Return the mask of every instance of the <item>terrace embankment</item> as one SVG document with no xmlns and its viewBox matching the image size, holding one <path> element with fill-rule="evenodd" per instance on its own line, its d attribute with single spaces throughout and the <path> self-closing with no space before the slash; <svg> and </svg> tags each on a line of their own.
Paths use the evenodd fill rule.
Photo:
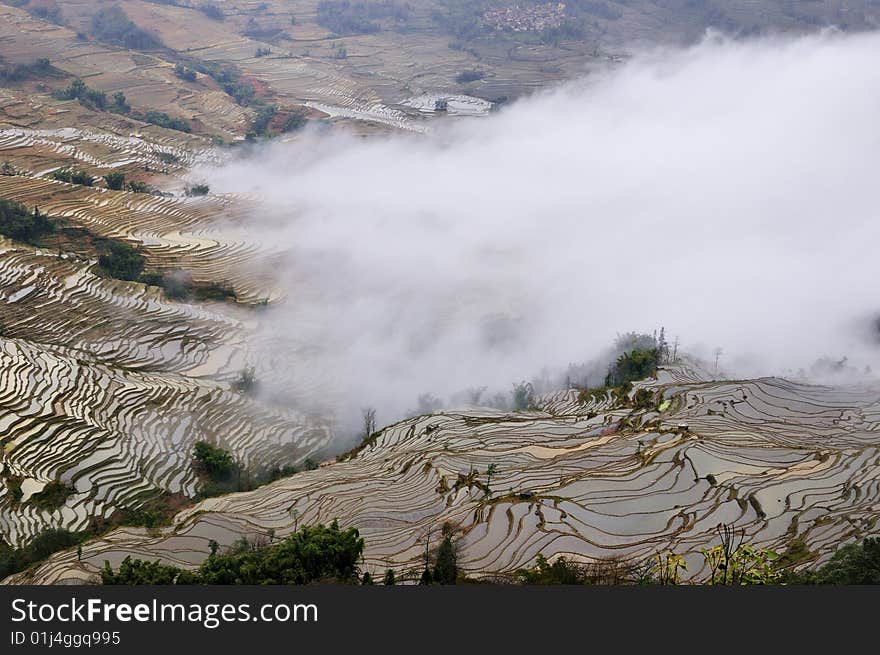
<svg viewBox="0 0 880 655">
<path fill-rule="evenodd" d="M 71 552 L 59 554 L 30 572 L 10 578 L 9 582 L 57 583 L 91 580 L 105 560 L 117 566 L 126 555 L 194 567 L 208 555 L 211 539 L 226 545 L 241 537 L 285 536 L 300 524 L 338 520 L 344 525 L 357 526 L 366 540 L 365 568 L 374 572 L 419 568 L 427 548 L 439 540 L 443 523 L 454 525 L 463 571 L 474 577 L 502 575 L 531 564 L 539 553 L 586 559 L 613 557 L 642 558 L 668 550 L 685 554 L 692 577 L 705 574 L 699 549 L 714 544 L 716 525 L 726 522 L 744 530 L 749 543 L 783 550 L 796 538 L 804 541 L 814 561 L 824 561 L 841 541 L 876 532 L 880 482 L 880 392 L 810 386 L 773 378 L 744 381 L 710 381 L 686 366 L 672 366 L 659 372 L 658 379 L 637 384 L 632 393 L 644 388 L 653 392 L 653 406 L 638 410 L 609 396 L 584 400 L 574 389 L 543 398 L 535 411 L 510 413 L 480 408 L 422 416 L 386 428 L 350 458 L 247 492 L 209 499 L 176 515 L 172 526 L 156 533 L 126 527 L 83 545 L 81 561 Z"/>
</svg>

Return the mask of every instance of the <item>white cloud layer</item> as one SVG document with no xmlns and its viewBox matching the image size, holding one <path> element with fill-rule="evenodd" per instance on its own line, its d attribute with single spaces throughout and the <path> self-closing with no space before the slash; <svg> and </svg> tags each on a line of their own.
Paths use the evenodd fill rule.
<svg viewBox="0 0 880 655">
<path fill-rule="evenodd" d="M 257 155 L 207 173 L 215 190 L 258 193 L 271 220 L 254 216 L 253 231 L 289 250 L 289 269 L 279 272 L 289 300 L 270 315 L 269 330 L 310 350 L 273 349 L 272 359 L 279 368 L 309 368 L 303 377 L 333 387 L 351 407 L 377 405 L 382 423 L 414 406 L 417 394 L 428 391 L 443 397 L 464 388 L 485 385 L 503 390 L 546 367 L 558 368 L 596 356 L 620 332 L 666 326 L 686 350 L 708 353 L 715 345 L 725 348 L 724 365 L 738 375 L 774 374 L 805 366 L 824 354 L 880 369 L 878 349 L 869 337 L 869 320 L 880 307 L 877 285 L 880 210 L 880 36 L 823 34 L 792 40 L 737 42 L 710 39 L 692 49 L 644 53 L 626 64 L 522 101 L 489 118 L 454 121 L 430 135 L 363 139 L 317 136 L 265 148 Z"/>
</svg>

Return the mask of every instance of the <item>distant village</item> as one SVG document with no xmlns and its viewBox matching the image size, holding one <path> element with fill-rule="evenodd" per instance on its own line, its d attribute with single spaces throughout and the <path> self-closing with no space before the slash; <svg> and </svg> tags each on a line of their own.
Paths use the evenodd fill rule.
<svg viewBox="0 0 880 655">
<path fill-rule="evenodd" d="M 564 23 L 566 16 L 565 11 L 567 6 L 563 3 L 550 3 L 523 7 L 517 4 L 511 7 L 489 9 L 483 15 L 482 20 L 485 26 L 491 29 L 502 31 L 524 32 L 531 31 L 541 31 L 560 27 Z"/>
</svg>

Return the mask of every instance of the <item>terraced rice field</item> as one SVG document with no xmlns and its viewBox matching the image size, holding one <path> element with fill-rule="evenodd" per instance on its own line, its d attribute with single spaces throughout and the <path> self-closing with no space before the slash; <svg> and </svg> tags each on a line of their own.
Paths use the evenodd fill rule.
<svg viewBox="0 0 880 655">
<path fill-rule="evenodd" d="M 318 454 L 332 438 L 327 422 L 281 403 L 234 391 L 231 383 L 250 367 L 261 379 L 294 388 L 289 371 L 273 372 L 271 364 L 253 356 L 248 346 L 257 343 L 262 312 L 252 306 L 253 302 L 279 299 L 267 270 L 273 260 L 271 248 L 247 238 L 242 227 L 253 207 L 249 199 L 218 195 L 197 198 L 165 197 L 68 184 L 40 177 L 39 162 L 77 164 L 99 174 L 113 169 L 164 165 L 156 153 L 173 153 L 175 174 L 182 177 L 190 165 L 218 160 L 217 152 L 195 137 L 158 134 L 127 136 L 95 128 L 24 129 L 0 128 L 0 152 L 24 174 L 0 177 L 0 195 L 84 227 L 99 236 L 124 240 L 141 247 L 150 271 L 187 271 L 195 282 L 217 283 L 234 288 L 238 302 L 172 303 L 159 288 L 98 276 L 95 261 L 71 252 L 34 247 L 0 238 L 0 534 L 6 543 L 20 545 L 47 528 L 85 529 L 93 519 L 107 518 L 119 509 L 133 509 L 163 492 L 194 497 L 197 481 L 190 462 L 193 442 L 206 439 L 222 445 L 250 470 L 300 462 Z M 39 509 L 29 498 L 56 480 L 75 490 L 56 510 Z M 257 259 L 267 268 L 251 270 L 246 262 Z M 15 498 L 13 480 L 20 482 L 21 498 Z"/>
<path fill-rule="evenodd" d="M 191 167 L 198 164 L 218 163 L 223 159 L 215 149 L 202 146 L 183 148 L 178 144 L 182 137 L 162 141 L 155 139 L 149 140 L 135 134 L 124 136 L 100 130 L 69 127 L 50 129 L 0 128 L 0 150 L 7 161 L 23 160 L 40 152 L 47 153 L 80 165 L 88 165 L 103 171 L 109 171 L 129 165 L 147 166 L 160 172 L 170 165 L 158 157 L 160 153 L 176 157 L 178 161 L 171 168 Z M 49 169 L 32 171 L 38 175 L 46 173 Z"/>
<path fill-rule="evenodd" d="M 79 40 L 74 30 L 35 19 L 21 9 L 0 5 L 0 53 L 6 60 L 14 62 L 32 62 L 38 56 L 48 58 L 55 67 L 72 76 L 82 78 L 90 87 L 105 91 L 110 95 L 121 90 L 134 106 L 158 109 L 173 115 L 197 121 L 210 131 L 229 139 L 244 133 L 250 113 L 237 105 L 213 83 L 183 84 L 174 74 L 174 64 L 156 54 L 145 54 L 94 42 Z M 92 2 L 88 10 L 95 11 Z"/>
<path fill-rule="evenodd" d="M 0 475 L 24 478 L 26 494 L 18 503 L 4 484 L 0 489 L 0 530 L 8 543 L 21 543 L 47 527 L 85 528 L 92 517 L 106 517 L 122 507 L 131 508 L 162 491 L 194 496 L 196 479 L 190 465 L 192 442 L 206 438 L 225 445 L 245 465 L 255 467 L 300 461 L 320 450 L 330 440 L 329 428 L 312 417 L 232 391 L 228 382 L 247 365 L 246 337 L 253 324 L 252 312 L 217 303 L 195 305 L 168 302 L 157 288 L 98 277 L 92 271 L 93 262 L 23 247 L 4 240 L 0 245 L 0 441 L 3 447 Z M 27 503 L 28 496 L 55 479 L 73 486 L 77 491 L 56 511 L 43 511 Z"/>
<path fill-rule="evenodd" d="M 267 275 L 247 266 L 247 262 L 259 251 L 263 263 L 272 262 L 272 248 L 247 238 L 241 228 L 252 208 L 244 199 L 231 196 L 216 196 L 193 198 L 164 197 L 69 184 L 49 179 L 19 176 L 0 176 L 0 197 L 14 199 L 29 206 L 37 206 L 45 213 L 70 220 L 85 227 L 99 236 L 126 240 L 143 247 L 150 268 L 160 271 L 179 269 L 187 271 L 198 281 L 223 283 L 232 287 L 241 301 L 250 302 L 272 298 L 276 294 Z"/>
<path fill-rule="evenodd" d="M 471 576 L 496 576 L 531 564 L 539 553 L 589 559 L 617 556 L 639 558 L 670 550 L 686 554 L 691 577 L 705 575 L 700 548 L 714 544 L 714 527 L 721 522 L 741 527 L 752 544 L 784 550 L 794 537 L 802 537 L 818 561 L 825 560 L 841 541 L 880 531 L 880 391 L 809 386 L 773 378 L 745 381 L 713 381 L 689 366 L 674 366 L 660 372 L 658 380 L 640 384 L 671 403 L 663 412 L 616 407 L 610 396 L 581 403 L 577 391 L 564 391 L 542 399 L 539 411 L 512 413 L 476 408 L 410 419 L 382 430 L 374 442 L 352 459 L 305 472 L 254 491 L 207 500 L 177 515 L 173 527 L 152 534 L 140 529 L 120 529 L 83 546 L 82 562 L 72 553 L 58 554 L 33 572 L 12 577 L 7 582 L 57 583 L 90 580 L 106 559 L 116 566 L 127 554 L 193 568 L 208 555 L 210 539 L 226 545 L 243 536 L 286 535 L 300 524 L 334 520 L 358 527 L 366 541 L 365 567 L 375 573 L 420 568 L 426 547 L 439 542 L 440 527 L 447 521 L 457 527 L 460 566 Z M 489 482 L 486 472 L 490 463 L 498 468 Z"/>
</svg>

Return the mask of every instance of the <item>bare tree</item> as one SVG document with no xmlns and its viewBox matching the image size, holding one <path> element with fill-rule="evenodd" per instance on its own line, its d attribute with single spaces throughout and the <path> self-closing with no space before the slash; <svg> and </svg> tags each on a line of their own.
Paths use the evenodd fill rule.
<svg viewBox="0 0 880 655">
<path fill-rule="evenodd" d="M 494 462 L 488 465 L 486 473 L 487 475 L 487 483 L 486 485 L 487 489 L 487 493 L 491 493 L 490 488 L 492 476 L 493 477 L 497 471 L 497 466 Z"/>
<path fill-rule="evenodd" d="M 470 388 L 466 391 L 468 399 L 469 404 L 474 405 L 479 405 L 481 401 L 483 394 L 486 392 L 487 388 L 486 386 Z"/>
<path fill-rule="evenodd" d="M 374 407 L 369 407 L 362 410 L 363 418 L 363 435 L 364 439 L 369 439 L 376 430 L 376 424 L 375 419 L 376 411 Z"/>
<path fill-rule="evenodd" d="M 716 347 L 713 352 L 714 356 L 714 372 L 716 376 L 718 372 L 719 359 L 723 354 L 723 349 L 720 347 Z"/>
<path fill-rule="evenodd" d="M 665 334 L 665 327 L 661 326 L 659 337 L 657 341 L 657 346 L 659 363 L 663 363 L 664 364 L 669 363 L 669 346 Z"/>
</svg>

